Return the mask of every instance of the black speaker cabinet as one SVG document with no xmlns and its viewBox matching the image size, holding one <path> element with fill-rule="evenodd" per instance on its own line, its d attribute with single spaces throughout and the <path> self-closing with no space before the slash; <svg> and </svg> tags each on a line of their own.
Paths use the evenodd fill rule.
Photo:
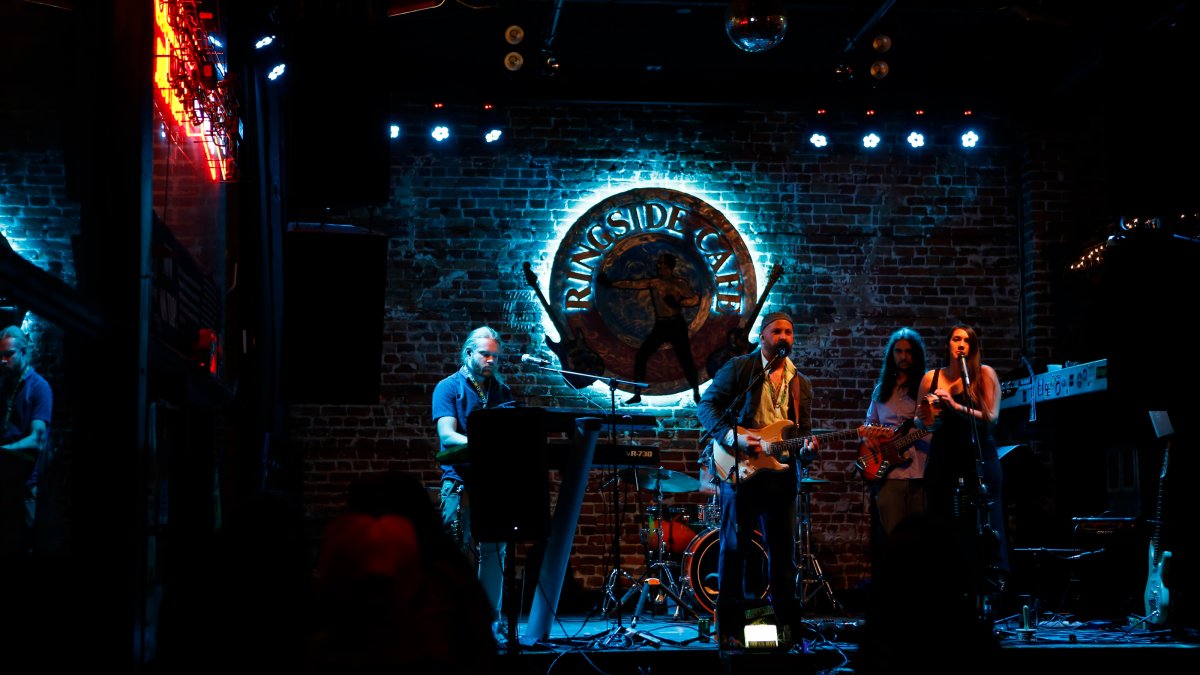
<svg viewBox="0 0 1200 675">
<path fill-rule="evenodd" d="M 381 374 L 382 338 L 386 278 L 387 240 L 385 236 L 358 229 L 294 229 L 286 233 L 283 242 L 284 287 L 283 291 L 282 378 L 284 399 L 293 403 L 373 403 L 378 401 Z"/>
</svg>

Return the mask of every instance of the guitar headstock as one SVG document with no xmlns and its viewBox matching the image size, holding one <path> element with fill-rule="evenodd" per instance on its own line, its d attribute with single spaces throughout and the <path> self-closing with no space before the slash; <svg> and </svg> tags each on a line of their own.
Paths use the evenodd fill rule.
<svg viewBox="0 0 1200 675">
<path fill-rule="evenodd" d="M 768 287 L 777 282 L 783 273 L 783 266 L 778 263 L 774 263 L 768 275 L 767 287 Z"/>
<path fill-rule="evenodd" d="M 527 261 L 523 263 L 523 271 L 525 280 L 527 284 L 534 288 L 539 288 L 539 282 L 537 276 L 533 271 L 530 263 Z"/>
</svg>

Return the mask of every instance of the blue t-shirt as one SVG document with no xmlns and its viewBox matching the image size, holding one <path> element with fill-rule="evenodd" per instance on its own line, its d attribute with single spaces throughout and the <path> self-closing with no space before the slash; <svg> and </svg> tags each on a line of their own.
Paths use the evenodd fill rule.
<svg viewBox="0 0 1200 675">
<path fill-rule="evenodd" d="M 51 421 L 53 406 L 53 397 L 52 390 L 48 382 L 30 367 L 18 387 L 7 426 L 4 430 L 0 445 L 26 438 L 30 433 L 33 420 L 42 420 L 49 428 Z M 36 461 L 25 484 L 32 485 L 37 483 Z"/>
<path fill-rule="evenodd" d="M 478 409 L 493 408 L 515 400 L 510 387 L 499 382 L 494 378 L 489 378 L 486 405 L 464 374 L 461 369 L 440 381 L 435 387 L 432 400 L 432 415 L 435 426 L 438 420 L 444 417 L 452 417 L 456 420 L 458 431 L 464 435 L 469 435 L 467 422 L 471 413 Z M 464 465 L 442 465 L 442 479 L 464 480 L 462 474 L 465 469 Z M 439 441 L 439 452 L 447 449 Z"/>
</svg>

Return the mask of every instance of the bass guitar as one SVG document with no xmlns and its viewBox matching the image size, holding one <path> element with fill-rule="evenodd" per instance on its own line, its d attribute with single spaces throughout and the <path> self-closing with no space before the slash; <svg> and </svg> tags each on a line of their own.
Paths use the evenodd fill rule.
<svg viewBox="0 0 1200 675">
<path fill-rule="evenodd" d="M 1144 596 L 1146 623 L 1151 625 L 1162 626 L 1168 622 L 1169 592 L 1166 585 L 1169 565 L 1172 553 L 1161 549 L 1160 540 L 1163 505 L 1163 493 L 1167 472 L 1170 443 L 1168 442 L 1164 455 L 1162 469 L 1159 480 L 1158 499 L 1154 530 L 1149 547 L 1149 571 Z"/>
<path fill-rule="evenodd" d="M 524 262 L 523 267 L 525 281 L 535 292 L 538 299 L 561 337 L 560 341 L 555 341 L 547 335 L 544 339 L 548 347 L 559 359 L 565 369 L 585 374 L 563 374 L 564 380 L 575 389 L 581 389 L 591 385 L 605 372 L 605 366 L 602 357 L 588 346 L 581 333 L 577 331 L 574 337 L 570 337 L 572 332 L 561 323 L 542 292 L 538 279 L 529 262 Z"/>
<path fill-rule="evenodd" d="M 883 425 L 864 425 L 857 428 L 789 438 L 783 438 L 787 432 L 795 429 L 795 424 L 789 420 L 781 420 L 759 429 L 736 428 L 737 435 L 752 433 L 761 436 L 761 450 L 752 456 L 742 453 L 742 457 L 716 440 L 712 442 L 714 472 L 719 479 L 727 483 L 744 482 L 751 479 L 761 472 L 779 472 L 791 469 L 788 462 L 801 451 L 809 439 L 818 441 L 872 435 L 891 435 L 893 431 L 891 427 Z M 811 459 L 800 456 L 800 461 Z M 737 468 L 736 478 L 734 471 L 735 464 Z"/>
<path fill-rule="evenodd" d="M 873 438 L 865 438 L 859 449 L 859 455 L 854 464 L 868 482 L 873 482 L 883 479 L 892 469 L 909 464 L 912 460 L 903 456 L 904 452 L 917 441 L 931 432 L 915 427 L 915 421 L 909 418 L 898 428 L 890 439 L 880 442 Z"/>
</svg>

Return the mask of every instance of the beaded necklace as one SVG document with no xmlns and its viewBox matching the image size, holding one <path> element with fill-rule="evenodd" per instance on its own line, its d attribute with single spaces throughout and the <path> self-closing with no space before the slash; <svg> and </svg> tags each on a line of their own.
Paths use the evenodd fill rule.
<svg viewBox="0 0 1200 675">
<path fill-rule="evenodd" d="M 780 387 L 777 392 L 769 374 L 766 379 L 770 394 L 770 399 L 777 412 L 786 417 L 786 410 L 783 404 L 785 395 L 788 390 L 787 383 L 787 369 L 783 367 L 780 377 Z"/>
<path fill-rule="evenodd" d="M 488 392 L 483 389 L 481 385 L 477 382 L 469 371 L 464 366 L 463 373 L 468 380 L 474 390 L 482 401 L 483 405 L 483 408 L 487 408 L 488 398 Z"/>
<path fill-rule="evenodd" d="M 2 424 L 0 424 L 0 436 L 7 433 L 16 397 L 20 389 L 30 370 L 30 366 L 26 365 L 17 381 L 13 386 L 13 390 L 8 397 L 7 401 L 6 410 Z"/>
</svg>

